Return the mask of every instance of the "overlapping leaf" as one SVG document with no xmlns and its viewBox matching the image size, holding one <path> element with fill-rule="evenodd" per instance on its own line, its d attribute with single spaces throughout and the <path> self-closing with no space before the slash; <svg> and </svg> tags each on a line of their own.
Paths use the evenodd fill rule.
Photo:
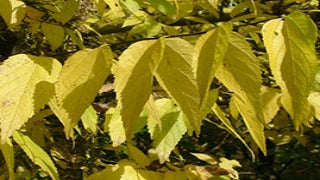
<svg viewBox="0 0 320 180">
<path fill-rule="evenodd" d="M 232 24 L 227 24 L 223 26 L 218 27 L 214 30 L 210 31 L 198 39 L 195 48 L 194 57 L 196 61 L 195 67 L 196 71 L 196 79 L 198 83 L 200 95 L 200 100 L 201 104 L 205 102 L 207 98 L 210 87 L 217 69 L 224 57 L 227 49 L 232 28 Z"/>
<path fill-rule="evenodd" d="M 13 27 L 17 25 L 22 21 L 25 16 L 26 10 L 26 6 L 24 2 L 17 0 L 1 0 L 0 13 L 3 19 L 9 27 Z"/>
<path fill-rule="evenodd" d="M 59 176 L 56 168 L 53 162 L 47 153 L 40 147 L 36 144 L 27 136 L 17 131 L 13 135 L 14 140 L 15 140 L 33 162 L 38 165 L 45 171 L 49 174 L 51 178 L 56 180 L 59 179 Z"/>
<path fill-rule="evenodd" d="M 297 12 L 286 16 L 284 23 L 280 20 L 274 20 L 267 23 L 264 27 L 264 39 L 267 50 L 270 55 L 269 57 L 270 63 L 270 67 L 274 73 L 275 78 L 282 91 L 282 105 L 290 115 L 294 122 L 296 129 L 300 128 L 301 124 L 308 124 L 312 114 L 312 109 L 308 102 L 308 96 L 313 87 L 314 79 L 316 71 L 316 64 L 315 43 L 317 35 L 317 28 L 310 18 L 302 13 Z M 274 46 L 276 41 L 278 45 Z"/>
<path fill-rule="evenodd" d="M 145 104 L 150 97 L 153 77 L 153 74 L 160 60 L 163 53 L 163 40 L 161 39 L 157 41 L 143 41 L 133 44 L 129 48 L 125 50 L 119 58 L 119 61 L 115 69 L 115 87 L 117 94 L 118 104 L 120 108 L 120 112 L 126 131 L 126 135 L 128 136 L 132 134 L 134 125 L 139 116 L 142 111 Z"/>
<path fill-rule="evenodd" d="M 72 131 L 73 127 L 77 124 L 81 116 L 93 100 L 102 85 L 109 74 L 112 62 L 112 52 L 108 46 L 102 46 L 95 49 L 86 49 L 79 51 L 69 58 L 67 60 L 62 68 L 60 76 L 58 81 L 56 84 L 56 97 L 50 101 L 50 106 L 53 111 L 65 127 L 66 136 L 69 137 L 72 135 Z"/>
<path fill-rule="evenodd" d="M 178 109 L 170 99 L 160 99 L 156 101 L 156 105 L 159 112 L 161 118 L 162 130 L 160 130 L 156 123 L 151 123 L 154 122 L 149 120 L 148 125 L 149 131 L 153 140 L 153 144 L 156 150 L 156 152 L 159 158 L 160 163 L 163 163 L 168 160 L 171 152 L 175 147 L 182 137 L 187 131 L 187 127 L 181 111 L 180 113 Z M 149 118 L 153 118 L 151 115 Z"/>
<path fill-rule="evenodd" d="M 160 84 L 179 106 L 189 120 L 192 125 L 195 129 L 196 133 L 199 134 L 201 124 L 200 101 L 197 83 L 195 79 L 193 70 L 192 66 L 193 62 L 193 46 L 186 41 L 179 38 L 165 40 L 166 44 L 165 51 L 163 58 L 158 67 L 155 75 Z"/>
<path fill-rule="evenodd" d="M 39 110 L 44 107 L 44 106 L 54 94 L 54 86 L 53 84 L 56 80 L 60 70 L 61 66 L 59 62 L 53 58 L 45 57 L 37 57 L 29 55 L 21 54 L 10 57 L 0 67 L 0 117 L 1 137 L 1 141 L 4 142 L 11 136 L 14 131 L 18 129 Z"/>
<path fill-rule="evenodd" d="M 228 49 L 222 64 L 219 67 L 217 73 L 217 77 L 230 91 L 234 92 L 234 99 L 237 107 L 242 116 L 247 127 L 254 140 L 263 152 L 266 153 L 266 149 L 264 131 L 264 120 L 260 90 L 262 85 L 259 66 L 258 61 L 256 57 L 253 53 L 250 46 L 243 37 L 236 33 L 232 33 L 230 39 Z"/>
</svg>

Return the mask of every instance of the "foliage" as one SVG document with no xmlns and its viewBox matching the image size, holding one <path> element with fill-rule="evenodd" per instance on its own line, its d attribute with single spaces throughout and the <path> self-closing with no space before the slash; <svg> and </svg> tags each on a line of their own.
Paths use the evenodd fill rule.
<svg viewBox="0 0 320 180">
<path fill-rule="evenodd" d="M 257 0 L 190 0 L 186 1 L 170 0 L 3 0 L 0 10 L 0 54 L 0 118 L 1 140 L 0 149 L 2 153 L 0 170 L 1 178 L 104 179 L 108 176 L 113 179 L 222 179 L 287 177 L 294 172 L 298 178 L 301 172 L 313 177 L 320 176 L 319 164 L 320 126 L 319 52 L 320 48 L 319 33 L 320 20 L 319 2 L 312 0 Z"/>
</svg>

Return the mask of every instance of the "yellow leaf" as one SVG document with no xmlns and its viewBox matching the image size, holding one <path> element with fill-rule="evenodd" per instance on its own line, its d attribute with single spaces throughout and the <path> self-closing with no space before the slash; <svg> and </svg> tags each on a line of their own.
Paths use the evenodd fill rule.
<svg viewBox="0 0 320 180">
<path fill-rule="evenodd" d="M 63 67 L 62 66 L 61 74 L 57 83 L 56 84 L 56 97 L 51 100 L 49 104 L 52 110 L 57 116 L 64 126 L 67 138 L 68 137 L 72 136 L 72 131 L 73 127 L 77 124 L 81 116 L 89 105 L 94 99 L 100 88 L 109 74 L 112 63 L 112 53 L 109 47 L 105 45 L 95 49 L 86 49 L 79 51 L 67 59 Z"/>
<path fill-rule="evenodd" d="M 64 40 L 64 30 L 62 26 L 46 23 L 42 23 L 41 28 L 42 26 L 42 31 L 47 40 L 50 45 L 52 50 L 54 51 L 55 50 L 62 45 L 62 44 Z"/>
<path fill-rule="evenodd" d="M 147 180 L 151 179 L 156 180 L 161 180 L 163 179 L 161 174 L 157 172 L 149 171 L 139 168 L 137 166 L 134 162 L 127 160 L 120 160 L 118 164 L 114 165 L 107 165 L 105 169 L 99 172 L 93 174 L 86 179 L 89 180 L 105 180 L 106 178 L 110 179 L 129 180 Z"/>
<path fill-rule="evenodd" d="M 153 121 L 152 123 L 157 125 L 161 131 L 162 129 L 162 127 L 161 118 L 156 105 L 154 100 L 152 96 L 151 95 L 145 106 L 145 108 L 150 117 L 152 118 L 148 118 L 148 120 Z"/>
<path fill-rule="evenodd" d="M 193 10 L 196 3 L 197 2 L 191 1 L 181 1 L 175 0 L 174 3 L 175 1 L 176 9 L 176 14 L 174 18 L 174 20 L 175 22 L 182 18 L 187 17 Z"/>
<path fill-rule="evenodd" d="M 126 132 L 127 137 L 130 137 L 133 132 L 134 125 L 135 125 L 139 116 L 142 111 L 145 104 L 148 100 L 150 96 L 151 92 L 153 74 L 160 60 L 163 53 L 163 40 L 161 39 L 158 41 L 143 41 L 135 43 L 125 50 L 119 58 L 119 62 L 114 70 L 115 77 L 115 81 L 114 83 L 117 94 L 118 104 L 120 108 L 120 112 L 124 125 Z"/>
<path fill-rule="evenodd" d="M 195 58 L 196 62 L 195 66 L 196 74 L 196 78 L 198 83 L 200 95 L 200 100 L 201 104 L 207 102 L 207 98 L 213 79 L 218 67 L 221 63 L 225 55 L 227 49 L 232 28 L 232 24 L 226 24 L 223 26 L 218 27 L 202 36 L 197 40 L 195 47 Z"/>
<path fill-rule="evenodd" d="M 98 117 L 95 110 L 94 109 L 91 105 L 85 110 L 85 111 L 82 115 L 81 117 L 82 123 L 85 129 L 90 132 L 94 134 L 95 134 L 97 133 L 97 129 Z"/>
<path fill-rule="evenodd" d="M 220 167 L 228 171 L 229 172 L 229 176 L 233 179 L 239 179 L 239 177 L 238 172 L 233 168 L 236 167 L 241 167 L 240 163 L 239 162 L 235 160 L 230 160 L 225 158 L 221 158 L 219 159 L 221 162 L 219 164 Z"/>
<path fill-rule="evenodd" d="M 156 71 L 156 77 L 160 84 L 166 91 L 170 96 L 179 106 L 189 120 L 195 130 L 198 135 L 200 131 L 201 122 L 200 103 L 198 88 L 197 83 L 195 79 L 194 74 L 192 67 L 193 61 L 193 46 L 186 41 L 179 38 L 165 40 L 166 44 L 165 51 L 163 58 L 158 67 Z"/>
<path fill-rule="evenodd" d="M 158 1 L 160 0 L 149 0 L 150 4 L 156 8 L 157 9 L 164 14 L 168 16 L 171 16 L 172 17 L 176 15 L 176 10 L 175 6 L 166 0 Z"/>
<path fill-rule="evenodd" d="M 116 147 L 120 145 L 126 141 L 125 129 L 124 128 L 122 120 L 120 115 L 120 111 L 119 107 L 115 107 L 117 108 L 110 108 L 106 113 L 106 118 L 109 116 L 107 116 L 109 113 L 111 117 L 110 118 L 108 121 L 108 126 L 109 134 L 111 138 L 113 147 Z"/>
<path fill-rule="evenodd" d="M 199 159 L 208 163 L 212 165 L 217 164 L 218 162 L 216 158 L 208 155 L 207 154 L 199 153 L 189 153 L 191 154 Z"/>
<path fill-rule="evenodd" d="M 137 164 L 138 165 L 141 167 L 143 167 L 148 166 L 151 162 L 150 158 L 147 157 L 149 156 L 147 156 L 141 151 L 136 147 L 135 146 L 130 144 L 130 143 L 127 144 L 128 148 L 128 155 L 130 159 L 134 160 Z"/>
<path fill-rule="evenodd" d="M 18 129 L 30 118 L 47 103 L 54 94 L 54 84 L 57 78 L 57 74 L 59 73 L 61 66 L 59 62 L 53 58 L 45 57 L 39 57 L 23 54 L 19 54 L 11 57 L 0 66 L 0 113 L 1 141 L 4 142 L 11 136 L 14 131 Z"/>
<path fill-rule="evenodd" d="M 220 0 L 207 0 L 208 2 L 213 8 L 218 9 L 219 1 Z"/>
<path fill-rule="evenodd" d="M 314 115 L 319 121 L 320 119 L 320 92 L 311 92 L 308 98 L 309 103 L 313 106 L 315 112 Z"/>
<path fill-rule="evenodd" d="M 231 123 L 224 113 L 217 104 L 214 104 L 214 107 L 213 105 L 212 109 L 214 113 L 222 122 L 227 128 L 228 132 L 229 132 L 239 139 L 245 146 L 247 148 L 250 153 L 254 162 L 255 158 L 255 155 L 251 148 L 250 148 L 246 142 L 237 132 L 233 127 Z"/>
<path fill-rule="evenodd" d="M 310 17 L 300 12 L 296 12 L 285 17 L 285 21 L 275 20 L 267 23 L 264 27 L 263 34 L 266 48 L 269 55 L 270 67 L 275 77 L 276 81 L 280 87 L 282 92 L 282 96 L 281 101 L 283 106 L 290 115 L 294 122 L 296 130 L 298 130 L 302 124 L 309 125 L 309 121 L 312 117 L 312 109 L 308 102 L 308 96 L 313 87 L 314 79 L 316 72 L 317 65 L 316 64 L 317 60 L 315 50 L 315 43 L 317 36 L 317 29 Z M 274 46 L 275 42 L 279 45 Z"/>
<path fill-rule="evenodd" d="M 182 137 L 187 131 L 187 127 L 183 117 L 183 115 L 170 99 L 160 99 L 156 101 L 157 110 L 159 110 L 159 114 L 161 118 L 161 123 L 163 127 L 161 131 L 156 124 L 152 123 L 152 121 L 148 120 L 148 125 L 149 131 L 153 140 L 153 145 L 157 154 L 159 158 L 160 163 L 163 163 L 168 160 L 171 152 L 175 147 Z M 154 117 L 150 116 L 149 119 Z"/>
<path fill-rule="evenodd" d="M 263 86 L 261 90 L 261 94 L 263 106 L 263 111 L 265 122 L 266 124 L 270 123 L 279 110 L 280 108 L 280 100 L 281 94 L 275 89 L 269 88 L 265 86 Z"/>
<path fill-rule="evenodd" d="M 233 95 L 230 99 L 229 104 L 229 108 L 231 117 L 237 120 L 239 116 L 239 112 L 236 106 L 235 101 Z"/>
<path fill-rule="evenodd" d="M 201 113 L 201 119 L 205 118 L 208 113 L 210 112 L 212 107 L 215 103 L 219 96 L 219 93 L 217 89 L 213 89 L 215 90 L 210 90 L 207 94 L 205 98 L 205 100 L 201 105 L 200 109 Z"/>
<path fill-rule="evenodd" d="M 220 176 L 224 175 L 228 175 L 228 171 L 225 170 L 221 168 L 220 169 L 218 165 L 194 166 L 196 165 L 188 165 L 184 167 L 186 174 L 188 178 L 189 179 L 196 180 L 194 179 L 204 180 L 215 179 L 215 178 L 219 179 Z"/>
<path fill-rule="evenodd" d="M 59 179 L 59 176 L 56 168 L 53 162 L 48 154 L 41 148 L 36 144 L 27 136 L 17 131 L 13 134 L 14 141 L 15 140 L 33 162 L 38 165 L 45 171 L 49 174 L 52 179 L 57 180 Z"/>
<path fill-rule="evenodd" d="M 167 171 L 166 173 L 165 171 L 164 178 L 162 179 L 167 180 L 187 180 L 187 177 L 185 172 L 181 171 Z"/>
<path fill-rule="evenodd" d="M 5 143 L 0 143 L 0 149 L 2 153 L 6 163 L 7 168 L 9 172 L 10 179 L 15 179 L 14 164 L 14 152 L 13 147 L 11 141 L 12 140 L 9 140 Z"/>
<path fill-rule="evenodd" d="M 30 6 L 27 6 L 26 9 L 26 16 L 31 19 L 37 21 L 41 21 L 41 19 L 45 13 L 37 9 Z"/>
<path fill-rule="evenodd" d="M 19 25 L 25 16 L 26 10 L 26 6 L 24 2 L 17 0 L 1 0 L 0 10 L 0 14 L 8 26 L 9 27 L 11 28 L 17 26 L 15 25 Z"/>
<path fill-rule="evenodd" d="M 75 12 L 79 9 L 80 1 L 81 0 L 67 0 L 63 5 L 60 11 L 52 16 L 55 19 L 60 22 L 64 24 L 70 20 L 75 14 Z"/>
<path fill-rule="evenodd" d="M 281 72 L 280 70 L 283 59 L 286 51 L 283 34 L 281 32 L 283 25 L 283 21 L 280 19 L 276 19 L 268 21 L 265 25 L 264 25 L 262 30 L 264 43 L 269 57 L 269 65 L 275 80 L 280 87 L 284 87 L 285 85 L 281 77 Z"/>
<path fill-rule="evenodd" d="M 259 66 L 258 61 L 256 57 L 253 53 L 250 46 L 242 36 L 236 33 L 232 33 L 230 39 L 229 46 L 222 64 L 219 67 L 217 73 L 217 77 L 230 91 L 234 92 L 234 97 L 235 103 L 250 133 L 254 140 L 263 152 L 266 154 L 266 149 L 264 131 L 264 124 L 263 108 L 260 94 L 261 84 L 261 79 Z"/>
</svg>

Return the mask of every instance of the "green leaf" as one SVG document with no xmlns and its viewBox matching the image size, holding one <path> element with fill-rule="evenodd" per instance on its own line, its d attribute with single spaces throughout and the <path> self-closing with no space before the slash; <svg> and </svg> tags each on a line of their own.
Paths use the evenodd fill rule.
<svg viewBox="0 0 320 180">
<path fill-rule="evenodd" d="M 186 41 L 179 38 L 166 40 L 166 45 L 165 52 L 163 58 L 158 67 L 155 75 L 160 84 L 179 106 L 189 120 L 192 125 L 195 129 L 196 133 L 199 134 L 202 119 L 201 118 L 199 96 L 198 88 L 197 83 L 195 79 L 194 74 L 192 67 L 193 60 L 192 57 L 193 50 L 193 46 Z"/>
<path fill-rule="evenodd" d="M 92 106 L 89 106 L 82 115 L 81 117 L 82 123 L 85 129 L 90 132 L 94 134 L 98 133 L 97 132 L 97 129 L 98 117 L 95 110 Z"/>
<path fill-rule="evenodd" d="M 112 63 L 112 53 L 109 47 L 105 45 L 95 49 L 86 49 L 79 51 L 67 59 L 63 67 L 62 66 L 61 74 L 57 83 L 56 84 L 56 98 L 52 99 L 49 104 L 52 110 L 57 116 L 64 126 L 67 138 L 68 137 L 72 136 L 72 131 L 73 127 L 77 124 L 81 116 L 84 112 L 90 105 L 109 74 Z"/>
<path fill-rule="evenodd" d="M 47 40 L 50 45 L 52 50 L 54 51 L 55 50 L 62 45 L 62 44 L 64 40 L 64 30 L 62 26 L 46 23 L 42 23 L 41 28 L 42 26 L 42 31 Z"/>
<path fill-rule="evenodd" d="M 149 121 L 148 125 L 149 131 L 153 140 L 153 145 L 155 148 L 157 155 L 158 153 L 159 160 L 161 164 L 168 160 L 171 152 L 175 147 L 182 137 L 187 131 L 187 127 L 184 120 L 183 115 L 170 99 L 160 99 L 155 102 L 161 118 L 162 130 L 161 130 L 154 124 Z M 152 119 L 152 116 L 148 117 Z"/>
<path fill-rule="evenodd" d="M 282 104 L 293 120 L 297 131 L 301 126 L 303 124 L 308 125 L 309 121 L 312 117 L 312 109 L 308 102 L 308 96 L 313 87 L 317 65 L 316 63 L 317 59 L 315 51 L 315 43 L 317 36 L 317 29 L 310 17 L 299 12 L 297 12 L 286 16 L 281 28 L 282 21 L 278 20 L 274 22 L 267 23 L 264 28 L 264 38 L 268 53 L 277 54 L 273 51 L 277 51 L 282 56 L 269 56 L 270 64 L 276 61 L 279 62 L 274 66 L 269 65 L 271 69 L 276 72 L 274 76 L 282 91 Z M 281 46 L 272 47 L 272 41 L 280 42 Z M 271 35 L 273 34 L 277 34 L 277 36 Z"/>
<path fill-rule="evenodd" d="M 196 79 L 198 83 L 200 95 L 200 101 L 202 105 L 207 99 L 211 84 L 218 67 L 221 63 L 225 55 L 229 42 L 230 35 L 232 30 L 232 24 L 227 23 L 223 26 L 218 27 L 215 29 L 201 36 L 197 41 L 195 47 L 195 58 L 197 61 L 195 66 L 196 74 Z"/>
<path fill-rule="evenodd" d="M 0 66 L 0 113 L 1 141 L 6 142 L 13 132 L 18 129 L 30 118 L 47 103 L 54 94 L 54 84 L 61 68 L 61 66 L 59 62 L 53 58 L 45 57 L 39 57 L 23 54 L 19 54 L 11 57 Z"/>
<path fill-rule="evenodd" d="M 258 61 L 256 57 L 253 53 L 249 44 L 245 40 L 242 36 L 236 33 L 232 33 L 230 39 L 229 46 L 222 64 L 219 67 L 217 73 L 217 77 L 230 91 L 235 92 L 233 96 L 237 107 L 244 120 L 245 123 L 250 133 L 254 140 L 263 152 L 266 154 L 266 149 L 264 131 L 264 124 L 263 108 L 260 94 L 261 84 L 261 79 L 259 66 Z"/>
<path fill-rule="evenodd" d="M 12 144 L 10 140 L 9 140 L 5 143 L 0 143 L 0 149 L 2 153 L 6 163 L 7 168 L 9 172 L 10 179 L 15 179 L 14 164 L 14 152 Z"/>
<path fill-rule="evenodd" d="M 172 17 L 176 15 L 176 10 L 175 6 L 166 0 L 160 0 L 162 1 L 156 0 L 149 0 L 152 6 L 153 6 L 157 9 L 164 14 Z"/>
<path fill-rule="evenodd" d="M 280 100 L 281 96 L 280 92 L 275 89 L 266 87 L 267 86 L 263 86 L 261 90 L 261 94 L 263 107 L 263 111 L 265 122 L 266 124 L 270 123 L 279 110 L 280 108 Z"/>
<path fill-rule="evenodd" d="M 25 16 L 26 10 L 26 6 L 24 2 L 17 0 L 1 0 L 0 13 L 0 14 L 7 25 L 11 28 L 16 26 L 20 24 Z"/>
<path fill-rule="evenodd" d="M 117 94 L 118 104 L 120 108 L 120 112 L 126 131 L 127 138 L 132 135 L 134 126 L 137 122 L 139 116 L 142 111 L 145 104 L 150 97 L 153 77 L 153 74 L 160 60 L 163 53 L 163 40 L 161 39 L 158 41 L 144 41 L 138 42 L 132 45 L 121 54 L 119 61 L 116 67 L 114 72 L 115 76 L 115 81 L 114 83 Z"/>
<path fill-rule="evenodd" d="M 134 162 L 127 160 L 120 160 L 118 164 L 114 165 L 107 165 L 105 169 L 99 172 L 93 174 L 86 179 L 89 180 L 105 180 L 106 178 L 110 179 L 129 180 L 127 179 L 134 180 L 147 180 L 151 179 L 156 180 L 161 180 L 163 179 L 160 173 L 151 171 L 149 171 L 139 168 Z"/>
<path fill-rule="evenodd" d="M 17 131 L 13 134 L 14 141 L 15 140 L 28 156 L 33 162 L 41 167 L 41 169 L 42 169 L 48 173 L 52 179 L 59 179 L 59 176 L 56 168 L 53 162 L 47 153 L 30 139 L 29 137 Z"/>
<path fill-rule="evenodd" d="M 53 15 L 52 17 L 59 22 L 63 23 L 64 24 L 70 20 L 74 16 L 76 11 L 79 9 L 80 1 L 81 0 L 67 0 L 63 5 L 59 12 Z"/>
<path fill-rule="evenodd" d="M 227 130 L 237 138 L 243 143 L 250 153 L 254 162 L 255 159 L 255 155 L 251 148 L 247 145 L 246 141 L 241 137 L 233 127 L 231 123 L 224 113 L 217 104 L 214 104 L 213 108 L 212 106 L 212 109 L 214 113 L 221 121 L 227 128 Z"/>
</svg>

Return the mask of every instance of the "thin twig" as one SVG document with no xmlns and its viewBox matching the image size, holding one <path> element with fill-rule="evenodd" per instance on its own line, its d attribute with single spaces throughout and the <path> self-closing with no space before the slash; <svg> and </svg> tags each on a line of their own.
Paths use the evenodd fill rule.
<svg viewBox="0 0 320 180">
<path fill-rule="evenodd" d="M 143 38 L 135 40 L 128 41 L 118 42 L 120 43 L 109 44 L 109 45 L 111 48 L 115 46 L 121 45 L 132 44 L 136 42 L 150 40 L 156 40 L 160 38 L 161 37 L 152 37 L 150 38 Z M 207 32 L 208 31 L 204 31 L 204 32 L 191 33 L 185 34 L 181 34 L 169 36 L 164 36 L 164 38 L 172 38 L 183 37 L 194 36 L 203 34 Z"/>
</svg>

